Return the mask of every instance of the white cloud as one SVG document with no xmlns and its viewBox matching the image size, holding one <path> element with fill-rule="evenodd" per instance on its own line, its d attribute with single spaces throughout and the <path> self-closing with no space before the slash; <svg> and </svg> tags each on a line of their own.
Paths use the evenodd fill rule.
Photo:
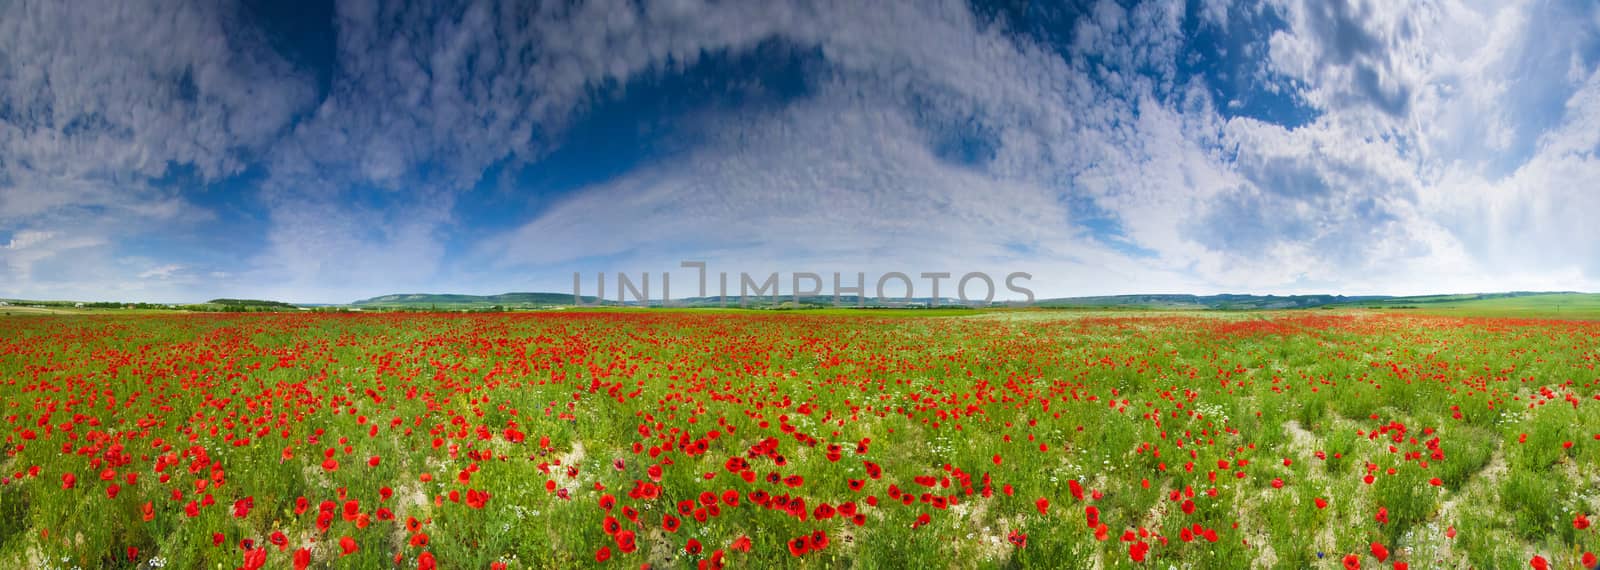
<svg viewBox="0 0 1600 570">
<path fill-rule="evenodd" d="M 1068 212 L 1050 193 L 1022 182 L 1000 180 L 940 161 L 921 140 L 921 134 L 899 110 L 835 95 L 825 95 L 772 116 L 729 121 L 730 128 L 709 133 L 712 143 L 685 156 L 575 195 L 515 232 L 492 241 L 491 252 L 505 263 L 539 265 L 614 254 L 665 256 L 687 244 L 734 249 L 747 255 L 745 260 L 776 259 L 797 263 L 833 260 L 850 264 L 872 259 L 925 263 L 1008 257 L 1005 243 L 1066 249 L 1075 241 Z"/>
<path fill-rule="evenodd" d="M 73 286 L 81 291 L 110 290 L 138 274 L 112 251 L 125 241 L 185 228 L 212 215 L 183 197 L 183 191 L 151 183 L 172 173 L 172 165 L 193 169 L 200 181 L 214 180 L 241 171 L 248 155 L 268 145 L 313 96 L 309 83 L 266 47 L 265 39 L 243 27 L 229 5 L 207 2 L 39 2 L 22 0 L 0 3 L 0 229 L 21 235 L 45 230 L 74 238 L 56 237 L 24 254 L 9 253 L 10 271 L 0 277 L 0 289 L 51 294 Z M 59 257 L 69 252 L 76 264 L 99 263 L 98 271 L 88 271 Z M 93 258 L 84 258 L 83 247 L 98 247 Z M 91 281 L 68 281 L 71 274 Z"/>
<path fill-rule="evenodd" d="M 1415 44 L 1427 28 L 1435 23 L 1435 13 L 1430 5 L 1420 3 L 1355 0 L 1286 0 L 1278 5 L 1289 25 L 1287 29 L 1273 33 L 1270 42 L 1270 61 L 1276 71 L 1303 83 L 1300 95 L 1318 108 L 1346 113 L 1367 120 L 1377 119 L 1371 112 L 1398 119 L 1408 115 L 1420 82 L 1425 59 L 1409 57 L 1418 54 Z"/>
<path fill-rule="evenodd" d="M 1572 267 L 1570 250 L 1553 241 L 1544 256 L 1567 265 L 1529 265 L 1522 277 L 1507 277 L 1438 204 L 1438 171 L 1453 160 L 1433 121 L 1445 105 L 1494 99 L 1497 80 L 1477 45 L 1428 27 L 1444 20 L 1494 28 L 1492 45 L 1528 45 L 1548 38 L 1505 23 L 1512 14 L 1481 14 L 1457 5 L 1281 3 L 1291 27 L 1274 38 L 1270 59 L 1322 116 L 1295 130 L 1250 119 L 1222 119 L 1204 89 L 1172 83 L 1182 9 L 1164 2 L 1126 9 L 1103 3 L 1079 26 L 1078 43 L 1064 56 L 978 26 L 958 8 L 880 28 L 871 10 L 805 36 L 806 24 L 791 22 L 787 34 L 819 43 L 841 71 L 830 93 L 773 121 L 721 115 L 705 120 L 735 144 L 698 150 L 681 163 L 658 167 L 583 192 L 493 244 L 506 262 L 540 266 L 594 255 L 627 256 L 701 243 L 684 235 L 716 235 L 707 242 L 754 244 L 732 260 L 749 264 L 773 257 L 855 261 L 872 257 L 834 244 L 888 242 L 898 225 L 924 220 L 964 239 L 942 252 L 949 260 L 1003 259 L 1006 245 L 1030 235 L 1035 264 L 1081 271 L 1117 267 L 1134 283 L 1182 283 L 1194 290 L 1420 292 L 1496 286 L 1592 287 L 1596 278 Z M 911 94 L 935 113 L 974 114 L 998 142 L 993 161 L 975 171 L 950 166 L 926 155 L 926 134 L 902 123 L 893 104 Z M 1155 255 L 1132 258 L 1090 238 L 1062 204 L 1088 198 L 1121 226 L 1126 241 Z M 933 203 L 1007 199 L 1019 204 L 1052 203 L 973 218 L 920 208 L 903 186 L 923 188 Z M 1535 237 L 1522 230 L 1551 213 L 1538 211 L 1494 230 L 1508 236 Z M 1114 285 L 1063 280 L 1057 294 L 1096 293 Z M 769 235 L 785 227 L 815 228 L 811 244 Z M 850 173 L 880 174 L 884 180 L 854 185 Z M 815 201 L 832 196 L 851 206 L 841 211 Z M 1495 130 L 1521 128 L 1524 117 L 1510 116 Z M 838 92 L 863 93 L 865 110 Z M 1444 87 L 1454 80 L 1474 87 L 1457 93 Z M 1115 69 L 1087 62 L 1084 55 L 1119 64 Z M 957 180 L 981 191 L 941 188 Z"/>
<path fill-rule="evenodd" d="M 783 1 L 724 4 L 683 0 L 600 0 L 558 4 L 341 2 L 336 13 L 337 71 L 321 101 L 307 71 L 291 68 L 228 4 L 203 2 L 101 7 L 13 1 L 0 10 L 0 230 L 12 233 L 1 291 L 90 285 L 138 277 L 172 294 L 192 285 L 245 295 L 333 301 L 409 289 L 524 288 L 506 276 L 539 276 L 599 264 L 658 271 L 682 258 L 704 258 L 742 271 L 942 266 L 958 270 L 1015 264 L 1049 277 L 1049 294 L 1185 290 L 1392 292 L 1520 288 L 1592 288 L 1600 278 L 1594 228 L 1578 217 L 1595 199 L 1582 184 L 1595 176 L 1600 8 L 1585 2 L 1406 2 L 1277 0 L 1231 5 L 1170 0 L 1096 4 L 1073 27 L 1070 46 L 1049 45 L 974 14 L 964 2 Z M 488 236 L 453 205 L 494 166 L 515 170 L 562 146 L 567 128 L 593 111 L 593 96 L 776 40 L 817 56 L 806 100 L 760 108 L 707 108 L 673 121 L 694 147 L 568 196 L 511 231 Z M 119 256 L 116 247 L 155 223 L 169 229 L 209 215 L 193 196 L 152 182 L 178 163 L 211 182 L 253 163 L 261 167 L 266 242 L 239 267 Z M 1248 104 L 1215 100 L 1219 78 L 1183 73 L 1185 30 L 1195 19 L 1222 35 L 1257 26 L 1238 56 L 1264 93 L 1285 92 L 1316 115 L 1295 128 L 1237 114 Z M 68 271 L 59 261 L 69 234 L 102 265 L 99 272 Z M 983 146 L 980 159 L 964 165 L 939 154 L 948 144 Z M 469 260 L 451 259 L 450 238 L 473 246 Z M 1270 14 L 1287 25 L 1269 34 Z"/>
<path fill-rule="evenodd" d="M 185 265 L 177 264 L 165 264 L 152 267 L 138 274 L 138 278 L 143 279 L 152 279 L 165 280 L 173 278 L 174 275 L 186 269 Z"/>
</svg>

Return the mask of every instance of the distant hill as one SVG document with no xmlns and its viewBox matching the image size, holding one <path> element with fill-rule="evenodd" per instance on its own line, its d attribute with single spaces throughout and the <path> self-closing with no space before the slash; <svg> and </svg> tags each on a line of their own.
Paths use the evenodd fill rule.
<svg viewBox="0 0 1600 570">
<path fill-rule="evenodd" d="M 1251 310 L 1312 308 L 1329 305 L 1381 301 L 1392 298 L 1382 296 L 1304 295 L 1277 296 L 1273 295 L 1224 294 L 1214 295 L 1167 294 L 1132 295 L 1056 298 L 1037 301 L 1034 305 L 1044 307 L 1113 307 L 1167 309 Z"/>
<path fill-rule="evenodd" d="M 219 305 L 230 307 L 247 307 L 270 308 L 286 308 L 291 309 L 297 307 L 289 303 L 268 300 L 238 299 L 219 298 L 207 301 L 208 304 Z"/>
<path fill-rule="evenodd" d="M 1516 305 L 1518 299 L 1563 295 L 1592 296 L 1588 294 L 1565 292 L 1504 292 L 1494 293 L 1411 296 L 1275 295 L 1224 294 L 1215 295 L 1155 294 L 1057 298 L 1037 301 L 1033 306 L 1067 308 L 1076 307 L 1213 310 L 1255 310 L 1300 309 L 1326 307 L 1355 307 L 1396 309 L 1430 307 L 1468 307 L 1478 303 L 1492 302 Z"/>
<path fill-rule="evenodd" d="M 494 295 L 436 294 L 423 293 L 411 294 L 392 294 L 355 301 L 350 305 L 357 306 L 390 307 L 441 307 L 458 308 L 499 306 L 507 307 L 560 306 L 575 305 L 573 294 L 542 292 L 514 292 Z M 597 302 L 594 296 L 584 296 L 584 303 L 591 304 Z"/>
<path fill-rule="evenodd" d="M 1429 295 L 1417 296 L 1387 297 L 1359 302 L 1359 304 L 1376 308 L 1399 305 L 1416 306 L 1437 306 L 1473 304 L 1492 301 L 1499 303 L 1503 303 L 1516 299 L 1526 299 L 1538 297 L 1565 296 L 1595 296 L 1591 294 L 1570 292 L 1540 292 L 1516 291 L 1511 292 L 1464 294 Z"/>
<path fill-rule="evenodd" d="M 1399 309 L 1425 307 L 1464 307 L 1473 303 L 1493 301 L 1516 304 L 1510 300 L 1555 295 L 1587 295 L 1574 293 L 1528 292 L 1411 296 L 1279 295 L 1222 294 L 1212 295 L 1172 294 L 1145 294 L 1057 298 L 1037 300 L 1030 306 L 1050 308 L 1116 308 L 1182 310 L 1274 310 L 1328 307 L 1355 307 Z M 393 294 L 355 301 L 349 306 L 376 308 L 423 308 L 458 309 L 500 307 L 509 308 L 565 307 L 575 305 L 572 294 L 548 292 L 514 292 L 494 295 L 434 294 Z M 899 298 L 882 304 L 873 297 L 841 296 L 836 304 L 831 295 L 802 296 L 797 302 L 791 295 L 781 295 L 775 300 L 769 296 L 749 298 L 745 306 L 763 308 L 797 308 L 843 306 L 885 307 L 900 303 Z M 702 307 L 739 306 L 737 297 L 729 297 L 726 301 L 712 296 L 673 299 L 674 306 Z M 610 306 L 637 306 L 638 302 L 619 303 L 613 299 L 597 301 L 596 297 L 584 296 L 583 303 Z M 908 303 L 914 306 L 930 306 L 935 299 L 919 296 Z M 956 298 L 939 298 L 939 306 L 956 306 L 961 303 Z M 659 305 L 659 299 L 652 299 L 644 305 Z M 997 305 L 1014 304 L 1001 301 Z"/>
<path fill-rule="evenodd" d="M 1406 296 L 1278 295 L 1221 294 L 1217 295 L 1151 294 L 1073 297 L 1036 300 L 1030 307 L 1052 309 L 1244 311 L 1256 310 L 1335 309 L 1370 309 L 1461 316 L 1551 318 L 1560 319 L 1600 319 L 1600 293 L 1514 291 L 1510 292 Z M 296 304 L 267 300 L 221 298 L 195 304 L 161 304 L 130 302 L 89 302 L 0 299 L 4 314 L 66 314 L 133 309 L 149 311 L 244 312 L 378 310 L 503 310 L 575 307 L 572 294 L 549 292 L 515 292 L 496 295 L 430 294 L 394 294 L 334 305 Z M 876 299 L 842 295 L 837 301 L 830 295 L 803 296 L 797 301 L 790 295 L 750 297 L 745 307 L 763 309 L 811 309 L 836 307 L 878 309 L 903 306 L 898 299 L 880 304 Z M 673 300 L 674 307 L 739 307 L 738 298 L 699 297 Z M 640 305 L 586 296 L 583 304 L 615 307 Z M 910 300 L 909 307 L 931 307 L 935 299 L 923 297 Z M 964 308 L 956 298 L 939 298 L 939 307 Z M 998 301 L 994 305 L 1020 307 L 1021 303 Z M 659 307 L 659 298 L 645 304 Z"/>
<path fill-rule="evenodd" d="M 1511 292 L 1467 295 L 1443 295 L 1389 298 L 1379 302 L 1361 303 L 1356 306 L 1378 309 L 1413 310 L 1424 313 L 1461 316 L 1513 317 L 1575 319 L 1600 319 L 1600 294 L 1568 292 Z"/>
<path fill-rule="evenodd" d="M 511 308 L 574 306 L 574 296 L 568 293 L 538 292 L 514 292 L 494 295 L 434 294 L 393 294 L 359 300 L 349 304 L 356 307 L 431 308 L 483 308 L 496 306 Z M 830 296 L 801 296 L 797 304 L 792 295 L 781 295 L 775 300 L 771 296 L 749 297 L 745 306 L 767 308 L 788 306 L 792 307 L 835 306 L 834 298 Z M 704 307 L 739 306 L 739 298 L 730 296 L 725 301 L 713 296 L 673 299 L 674 306 Z M 882 307 L 890 303 L 880 303 L 874 298 L 859 299 L 855 296 L 840 296 L 838 305 Z M 609 306 L 639 305 L 630 298 L 627 303 L 619 303 L 614 299 L 598 300 L 593 296 L 583 296 L 583 303 L 587 305 L 598 304 Z M 930 305 L 933 298 L 912 298 L 909 303 L 913 305 Z M 942 297 L 939 301 L 940 306 L 956 305 L 959 300 Z M 660 305 L 659 297 L 647 301 L 646 305 Z"/>
</svg>

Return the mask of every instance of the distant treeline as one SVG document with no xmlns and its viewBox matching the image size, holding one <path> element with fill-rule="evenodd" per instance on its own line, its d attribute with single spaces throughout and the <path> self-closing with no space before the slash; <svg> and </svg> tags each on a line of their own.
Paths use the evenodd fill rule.
<svg viewBox="0 0 1600 570">
<path fill-rule="evenodd" d="M 267 307 L 289 309 L 296 309 L 294 305 L 283 302 L 267 300 L 239 299 L 220 298 L 208 301 L 208 304 L 222 305 L 233 307 Z"/>
<path fill-rule="evenodd" d="M 10 305 L 24 307 L 69 308 L 94 308 L 101 309 L 124 308 L 151 309 L 160 309 L 169 308 L 168 304 L 152 303 L 96 302 L 58 301 L 12 300 L 6 299 L 5 302 Z"/>
</svg>

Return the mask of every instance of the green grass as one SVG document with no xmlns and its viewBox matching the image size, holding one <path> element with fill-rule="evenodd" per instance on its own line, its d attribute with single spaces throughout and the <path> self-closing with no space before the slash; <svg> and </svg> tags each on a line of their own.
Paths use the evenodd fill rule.
<svg viewBox="0 0 1600 570">
<path fill-rule="evenodd" d="M 720 548 L 732 567 L 865 568 L 1241 568 L 1267 560 L 1281 568 L 1335 568 L 1348 553 L 1377 568 L 1367 549 L 1377 541 L 1414 567 L 1524 567 L 1535 552 L 1566 568 L 1600 545 L 1596 530 L 1576 531 L 1570 522 L 1600 497 L 1599 323 L 1514 321 L 1366 311 L 1196 312 L 998 310 L 878 310 L 600 309 L 492 314 L 103 314 L 11 319 L 0 330 L 0 384 L 7 485 L 0 485 L 0 567 L 148 568 L 152 556 L 180 568 L 238 567 L 245 538 L 262 545 L 275 530 L 290 536 L 288 550 L 268 549 L 269 568 L 285 567 L 294 548 L 309 548 L 319 568 L 411 568 L 426 550 L 448 568 L 561 568 L 593 566 L 597 549 L 612 548 L 612 567 L 693 567 Z M 662 514 L 711 490 L 804 497 L 806 520 L 743 501 L 671 533 L 657 531 Z M 625 507 L 640 509 L 639 552 L 623 554 L 601 523 Z M 393 521 L 334 518 L 325 532 L 315 525 L 319 502 L 347 500 L 369 515 L 391 508 Z M 791 557 L 783 541 L 820 529 L 834 539 L 827 550 Z M 816 505 L 864 504 L 865 524 L 814 518 Z M 657 499 L 627 496 L 661 467 Z M 864 460 L 880 465 L 884 476 L 853 492 L 847 481 L 866 478 Z M 493 495 L 481 510 L 448 498 L 471 490 Z M 416 516 L 430 543 L 412 547 L 406 518 Z M 1131 561 L 1128 534 L 1151 546 L 1144 564 Z M 735 457 L 750 460 L 753 483 L 724 468 Z M 750 450 L 772 437 L 785 464 Z M 891 483 L 915 496 L 910 507 L 888 499 Z M 1100 540 L 1085 518 L 1092 505 L 1106 526 Z M 943 509 L 921 501 L 923 492 L 960 501 Z M 216 502 L 188 517 L 184 506 L 209 494 Z M 228 507 L 248 496 L 256 508 L 237 518 Z M 801 484 L 768 483 L 768 474 L 803 476 Z M 336 541 L 346 535 L 361 546 L 340 557 Z M 749 553 L 728 550 L 741 535 L 755 543 Z M 1198 526 L 1218 539 L 1181 540 Z M 705 543 L 700 556 L 684 553 L 689 538 Z M 606 493 L 619 500 L 610 514 L 597 506 Z M 1022 549 L 1005 540 L 1012 530 L 1028 537 Z M 340 463 L 331 472 L 320 466 L 326 452 Z M 829 443 L 843 446 L 839 461 L 826 456 Z M 304 515 L 293 512 L 299 496 L 312 504 Z M 972 477 L 975 489 L 967 494 L 957 473 Z"/>
<path fill-rule="evenodd" d="M 1592 320 L 1600 319 L 1600 293 L 1554 293 L 1522 296 L 1481 299 L 1440 299 L 1418 304 L 1410 299 L 1394 303 L 1413 307 L 1404 311 L 1439 315 L 1484 317 Z"/>
</svg>

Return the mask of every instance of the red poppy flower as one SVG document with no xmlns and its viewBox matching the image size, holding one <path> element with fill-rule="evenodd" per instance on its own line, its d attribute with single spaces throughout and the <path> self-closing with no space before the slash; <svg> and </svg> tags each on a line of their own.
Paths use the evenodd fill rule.
<svg viewBox="0 0 1600 570">
<path fill-rule="evenodd" d="M 339 544 L 341 551 L 341 556 L 346 556 L 356 552 L 360 549 L 354 539 L 348 536 L 342 536 L 339 540 Z"/>
<path fill-rule="evenodd" d="M 1019 549 L 1025 548 L 1027 541 L 1027 535 L 1016 531 L 1014 528 L 1008 532 L 1008 541 L 1015 547 Z"/>
<path fill-rule="evenodd" d="M 810 536 L 810 547 L 812 551 L 820 551 L 826 549 L 830 542 L 829 535 L 823 530 L 819 529 L 812 532 Z"/>
<path fill-rule="evenodd" d="M 1148 544 L 1141 540 L 1130 545 L 1129 550 L 1130 559 L 1136 563 L 1140 563 L 1144 562 L 1150 548 Z"/>
<path fill-rule="evenodd" d="M 256 549 L 246 548 L 244 554 L 244 563 L 240 570 L 258 570 L 266 565 L 267 554 L 265 549 Z"/>
<path fill-rule="evenodd" d="M 253 507 L 254 501 L 252 497 L 246 497 L 235 502 L 232 509 L 233 516 L 237 518 L 246 518 Z"/>
</svg>

